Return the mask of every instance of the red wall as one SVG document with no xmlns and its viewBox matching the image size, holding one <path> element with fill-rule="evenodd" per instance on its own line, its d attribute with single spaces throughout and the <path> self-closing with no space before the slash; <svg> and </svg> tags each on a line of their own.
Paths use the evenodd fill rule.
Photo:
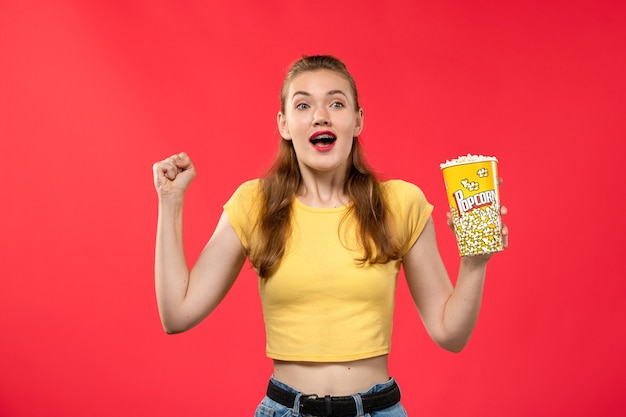
<svg viewBox="0 0 626 417">
<path fill-rule="evenodd" d="M 202 325 L 183 335 L 165 336 L 158 320 L 153 285 L 153 249 L 157 209 L 151 171 L 152 162 L 184 149 L 192 156 L 200 172 L 189 192 L 186 208 L 186 249 L 192 262 L 211 233 L 224 202 L 239 183 L 262 173 L 273 156 L 278 139 L 275 123 L 279 89 L 286 66 L 302 54 L 331 53 L 345 60 L 357 79 L 366 116 L 362 139 L 371 162 L 385 177 L 399 177 L 419 184 L 434 205 L 441 250 L 453 276 L 458 264 L 453 236 L 445 226 L 445 193 L 438 163 L 469 151 L 499 157 L 503 201 L 509 208 L 510 248 L 490 263 L 483 310 L 473 339 L 460 355 L 444 352 L 428 339 L 402 281 L 399 290 L 391 368 L 403 388 L 405 408 L 414 416 L 623 416 L 626 367 L 624 243 L 624 183 L 626 6 L 620 1 L 377 1 L 255 2 L 53 1 L 1 0 L 0 15 L 0 416 L 24 416 L 251 415 L 265 388 L 272 364 L 264 355 L 263 325 L 254 275 L 246 268 L 222 305 Z"/>
</svg>

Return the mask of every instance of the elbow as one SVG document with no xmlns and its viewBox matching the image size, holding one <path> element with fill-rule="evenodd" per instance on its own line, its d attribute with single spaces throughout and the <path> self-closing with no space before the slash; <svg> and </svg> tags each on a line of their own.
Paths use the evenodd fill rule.
<svg viewBox="0 0 626 417">
<path fill-rule="evenodd" d="M 466 344 L 440 344 L 439 346 L 445 350 L 449 352 L 457 354 L 461 352 L 464 348 Z"/>
<path fill-rule="evenodd" d="M 158 305 L 159 309 L 158 308 L 159 317 L 163 330 L 166 334 L 171 335 L 182 333 L 188 330 L 195 325 L 195 324 L 187 314 L 180 308 L 167 308 L 162 305 Z"/>
<path fill-rule="evenodd" d="M 163 325 L 163 329 L 166 334 L 169 335 L 173 335 L 183 333 L 185 330 L 174 327 Z"/>
<path fill-rule="evenodd" d="M 162 327 L 165 333 L 169 335 L 173 335 L 182 333 L 188 330 L 191 327 L 184 324 L 174 320 L 168 319 L 161 317 L 161 321 Z"/>
<path fill-rule="evenodd" d="M 463 351 L 469 341 L 469 337 L 442 337 L 438 338 L 435 338 L 435 341 L 438 346 L 447 351 L 453 353 L 459 353 Z"/>
<path fill-rule="evenodd" d="M 200 323 L 206 316 L 189 311 L 182 307 L 177 308 L 159 308 L 159 316 L 164 332 L 169 335 L 177 334 L 185 332 L 191 329 Z"/>
</svg>

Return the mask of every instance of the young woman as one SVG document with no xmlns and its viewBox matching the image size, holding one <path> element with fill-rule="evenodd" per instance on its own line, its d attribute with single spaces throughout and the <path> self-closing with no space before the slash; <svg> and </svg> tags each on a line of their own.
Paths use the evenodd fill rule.
<svg viewBox="0 0 626 417">
<path fill-rule="evenodd" d="M 394 299 L 398 271 L 403 264 L 410 291 L 430 337 L 444 349 L 457 352 L 465 346 L 474 328 L 480 307 L 488 255 L 461 258 L 457 286 L 453 286 L 438 251 L 430 205 L 417 185 L 398 180 L 379 182 L 362 158 L 358 138 L 363 128 L 363 115 L 354 81 L 342 62 L 330 56 L 310 56 L 295 62 L 284 80 L 277 122 L 281 138 L 276 161 L 265 177 L 242 184 L 228 202 L 214 232 L 192 269 L 188 269 L 183 250 L 182 217 L 184 193 L 196 173 L 193 163 L 184 152 L 154 164 L 153 170 L 159 205 L 155 269 L 157 301 L 164 330 L 169 333 L 184 332 L 199 323 L 219 304 L 234 282 L 248 257 L 259 276 L 259 288 L 266 326 L 267 354 L 275 363 L 266 396 L 257 409 L 255 416 L 406 416 L 395 380 L 387 373 Z M 508 231 L 503 227 L 505 246 Z"/>
</svg>

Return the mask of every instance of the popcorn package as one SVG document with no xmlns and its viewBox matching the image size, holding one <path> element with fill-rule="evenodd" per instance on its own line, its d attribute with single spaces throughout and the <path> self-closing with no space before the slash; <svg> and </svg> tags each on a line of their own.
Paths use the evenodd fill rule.
<svg viewBox="0 0 626 417">
<path fill-rule="evenodd" d="M 503 245 L 501 232 L 502 224 L 500 213 L 500 201 L 497 170 L 497 159 L 493 157 L 469 154 L 440 164 L 445 184 L 460 256 L 471 256 L 498 252 L 503 250 Z"/>
</svg>

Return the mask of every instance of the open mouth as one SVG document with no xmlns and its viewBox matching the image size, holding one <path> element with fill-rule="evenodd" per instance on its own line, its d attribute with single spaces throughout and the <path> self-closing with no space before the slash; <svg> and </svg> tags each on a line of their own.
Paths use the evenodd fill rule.
<svg viewBox="0 0 626 417">
<path fill-rule="evenodd" d="M 336 136 L 331 132 L 317 132 L 310 137 L 310 143 L 315 146 L 328 146 L 332 144 L 336 141 Z"/>
</svg>

